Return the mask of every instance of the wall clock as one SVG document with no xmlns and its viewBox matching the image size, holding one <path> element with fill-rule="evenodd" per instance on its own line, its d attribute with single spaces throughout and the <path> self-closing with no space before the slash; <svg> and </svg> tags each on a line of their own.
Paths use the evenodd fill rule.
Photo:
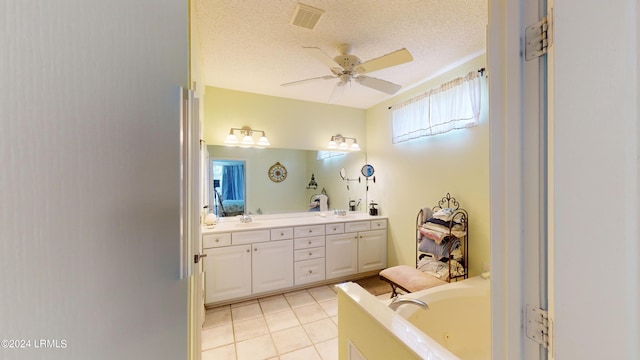
<svg viewBox="0 0 640 360">
<path fill-rule="evenodd" d="M 274 182 L 281 182 L 285 180 L 287 175 L 287 171 L 285 167 L 281 164 L 279 162 L 275 162 L 277 163 L 273 165 L 269 168 L 268 173 L 269 178 Z"/>
</svg>

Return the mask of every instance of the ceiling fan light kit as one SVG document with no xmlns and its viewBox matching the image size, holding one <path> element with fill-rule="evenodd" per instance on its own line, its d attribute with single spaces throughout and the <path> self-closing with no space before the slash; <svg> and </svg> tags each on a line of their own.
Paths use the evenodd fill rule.
<svg viewBox="0 0 640 360">
<path fill-rule="evenodd" d="M 355 55 L 349 54 L 352 47 L 348 44 L 343 44 L 338 47 L 339 55 L 333 58 L 330 57 L 319 48 L 315 47 L 302 47 L 308 54 L 327 66 L 333 75 L 330 75 L 295 81 L 282 84 L 281 86 L 286 86 L 297 85 L 317 80 L 339 79 L 334 88 L 329 98 L 330 103 L 334 102 L 342 93 L 346 84 L 351 83 L 352 80 L 361 85 L 391 95 L 396 94 L 402 86 L 385 80 L 363 75 L 364 74 L 398 65 L 412 61 L 413 57 L 407 49 L 403 48 L 379 57 L 363 62 Z"/>
</svg>

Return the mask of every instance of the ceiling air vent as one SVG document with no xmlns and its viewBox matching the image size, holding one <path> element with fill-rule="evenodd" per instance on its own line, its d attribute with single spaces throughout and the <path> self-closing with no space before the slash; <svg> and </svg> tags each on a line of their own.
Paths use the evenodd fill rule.
<svg viewBox="0 0 640 360">
<path fill-rule="evenodd" d="M 301 3 L 298 3 L 294 11 L 293 18 L 292 16 L 291 24 L 297 26 L 311 30 L 313 30 L 317 24 L 320 18 L 325 11 L 320 9 L 315 8 Z"/>
</svg>

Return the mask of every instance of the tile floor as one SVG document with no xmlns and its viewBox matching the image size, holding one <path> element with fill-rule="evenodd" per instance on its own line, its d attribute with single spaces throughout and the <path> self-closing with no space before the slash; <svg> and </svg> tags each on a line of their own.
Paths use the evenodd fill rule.
<svg viewBox="0 0 640 360">
<path fill-rule="evenodd" d="M 307 289 L 214 308 L 207 311 L 202 332 L 202 360 L 323 360 L 338 360 L 337 301 L 335 287 L 328 285 L 324 285 Z M 378 296 L 382 299 L 389 299 L 389 293 Z"/>
</svg>

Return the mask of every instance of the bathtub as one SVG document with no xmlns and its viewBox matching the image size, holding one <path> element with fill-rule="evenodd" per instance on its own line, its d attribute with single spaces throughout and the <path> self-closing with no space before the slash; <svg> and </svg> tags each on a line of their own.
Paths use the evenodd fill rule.
<svg viewBox="0 0 640 360">
<path fill-rule="evenodd" d="M 490 286 L 490 281 L 477 277 L 402 296 L 420 299 L 429 305 L 429 309 L 425 311 L 416 306 L 406 305 L 400 306 L 396 313 L 405 318 L 417 328 L 446 348 L 462 360 L 480 360 L 491 359 Z"/>
<path fill-rule="evenodd" d="M 428 304 L 429 309 L 425 310 L 410 304 L 401 305 L 395 312 L 388 307 L 389 301 L 383 301 L 371 295 L 356 284 L 348 283 L 339 285 L 338 300 L 339 352 L 340 360 L 359 358 L 370 360 L 395 358 L 400 359 L 479 360 L 491 359 L 490 292 L 490 281 L 479 277 L 476 277 L 401 296 L 419 299 Z M 359 357 L 353 357 L 352 353 L 357 353 Z"/>
</svg>

